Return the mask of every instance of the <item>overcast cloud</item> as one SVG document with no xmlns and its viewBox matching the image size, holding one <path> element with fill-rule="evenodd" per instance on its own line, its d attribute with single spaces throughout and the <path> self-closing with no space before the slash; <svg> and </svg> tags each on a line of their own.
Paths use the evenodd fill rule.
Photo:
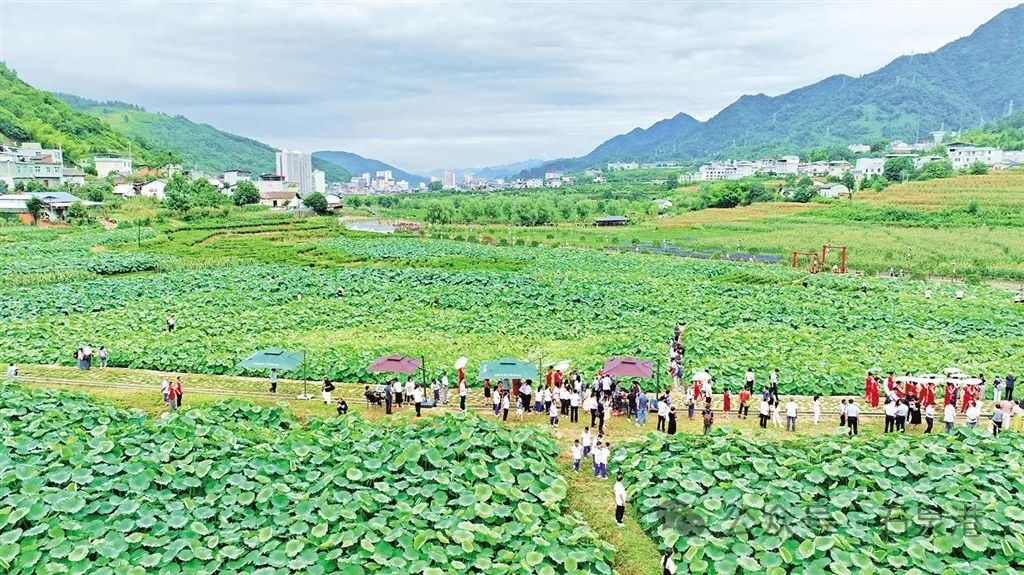
<svg viewBox="0 0 1024 575">
<path fill-rule="evenodd" d="M 2 59 L 35 87 L 103 100 L 116 99 L 203 122 L 277 146 L 312 151 L 330 149 L 351 151 L 413 170 L 491 165 L 530 159 L 582 155 L 611 136 L 685 111 L 703 121 L 745 93 L 776 95 L 838 73 L 861 76 L 901 55 L 931 51 L 969 32 L 1015 2 L 562 2 L 509 3 L 171 2 L 0 0 Z"/>
</svg>

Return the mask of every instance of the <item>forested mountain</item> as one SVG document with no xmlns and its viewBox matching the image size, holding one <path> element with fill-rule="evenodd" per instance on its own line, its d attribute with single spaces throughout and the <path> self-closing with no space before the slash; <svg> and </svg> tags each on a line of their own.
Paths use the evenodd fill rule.
<svg viewBox="0 0 1024 575">
<path fill-rule="evenodd" d="M 370 173 L 372 177 L 376 171 L 392 170 L 394 180 L 407 180 L 411 186 L 415 186 L 422 182 L 428 182 L 429 178 L 407 172 L 378 160 L 366 158 L 353 153 L 341 151 L 318 151 L 313 153 L 314 159 L 338 166 L 357 176 L 363 173 Z"/>
<path fill-rule="evenodd" d="M 0 141 L 7 143 L 38 142 L 50 148 L 62 147 L 67 163 L 86 161 L 90 155 L 108 153 L 128 154 L 130 146 L 132 153 L 139 161 L 159 165 L 180 161 L 178 154 L 151 142 L 138 140 L 112 129 L 109 125 L 97 118 L 74 109 L 62 100 L 47 92 L 36 89 L 19 79 L 14 71 L 0 63 Z"/>
<path fill-rule="evenodd" d="M 682 160 L 777 155 L 818 147 L 888 139 L 917 140 L 938 129 L 966 129 L 1007 114 L 1013 102 L 1024 107 L 1024 27 L 1024 4 L 1004 11 L 969 35 L 930 53 L 900 57 L 878 71 L 856 78 L 840 74 L 779 96 L 745 95 L 705 122 L 696 122 L 684 114 L 657 123 L 646 130 L 638 129 L 605 142 L 585 157 L 556 160 L 532 171 L 538 173 L 547 169 L 571 170 L 601 165 L 610 160 Z"/>
<path fill-rule="evenodd" d="M 193 122 L 182 116 L 174 116 L 148 111 L 136 105 L 114 101 L 101 102 L 67 94 L 55 94 L 75 108 L 98 118 L 116 131 L 149 145 L 175 150 L 180 154 L 185 166 L 213 174 L 229 169 L 247 169 L 254 173 L 269 173 L 275 171 L 275 148 L 255 140 L 219 130 L 207 124 Z M 328 182 L 349 181 L 349 173 L 336 164 L 320 161 L 313 159 L 313 167 L 324 171 Z"/>
</svg>

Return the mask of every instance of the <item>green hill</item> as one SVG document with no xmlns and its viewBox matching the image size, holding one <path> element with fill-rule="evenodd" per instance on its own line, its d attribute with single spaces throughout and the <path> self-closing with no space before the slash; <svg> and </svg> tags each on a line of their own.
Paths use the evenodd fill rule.
<svg viewBox="0 0 1024 575">
<path fill-rule="evenodd" d="M 363 157 L 350 152 L 338 151 L 318 151 L 313 154 L 314 160 L 319 160 L 340 167 L 354 174 L 370 173 L 371 175 L 378 171 L 390 170 L 395 180 L 406 180 L 413 186 L 423 183 L 429 182 L 429 178 L 407 172 L 378 160 Z"/>
<path fill-rule="evenodd" d="M 127 154 L 130 146 L 133 156 L 141 162 L 157 165 L 180 162 L 178 154 L 150 141 L 136 140 L 131 135 L 115 130 L 98 118 L 74 109 L 64 101 L 47 92 L 36 89 L 19 79 L 14 71 L 0 62 L 0 139 L 6 143 L 31 141 L 38 142 L 48 147 L 62 147 L 66 158 L 71 161 L 82 161 L 95 154 L 112 153 Z"/>
<path fill-rule="evenodd" d="M 275 171 L 275 148 L 258 141 L 219 130 L 207 124 L 197 123 L 183 117 L 148 111 L 136 105 L 115 101 L 101 102 L 68 94 L 56 94 L 76 109 L 99 119 L 115 131 L 147 144 L 175 150 L 180 154 L 185 166 L 213 174 L 232 168 L 248 169 L 254 173 L 266 173 Z M 350 180 L 350 173 L 340 166 L 313 158 L 313 168 L 325 171 L 327 182 L 341 182 Z"/>
<path fill-rule="evenodd" d="M 794 153 L 817 147 L 844 146 L 853 142 L 868 143 L 882 139 L 902 139 L 908 141 L 927 138 L 931 130 L 965 128 L 1006 115 L 1013 101 L 1024 106 L 1024 75 L 1016 72 L 1024 68 L 1024 5 L 1007 9 L 969 35 L 930 53 L 899 57 L 881 69 L 857 78 L 841 74 L 775 97 L 762 94 L 743 96 L 704 123 L 683 115 L 613 138 L 583 157 L 557 160 L 532 171 L 538 173 L 552 169 L 570 170 L 602 165 L 609 160 L 689 160 L 753 157 Z"/>
</svg>

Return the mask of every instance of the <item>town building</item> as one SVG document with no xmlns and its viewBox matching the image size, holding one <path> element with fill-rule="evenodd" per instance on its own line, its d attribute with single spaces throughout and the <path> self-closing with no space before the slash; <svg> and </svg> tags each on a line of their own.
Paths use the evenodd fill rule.
<svg viewBox="0 0 1024 575">
<path fill-rule="evenodd" d="M 231 169 L 223 172 L 221 179 L 226 186 L 233 187 L 242 181 L 251 181 L 252 175 L 250 171 L 242 169 Z"/>
<path fill-rule="evenodd" d="M 884 171 L 884 165 L 887 158 L 858 158 L 855 163 L 853 171 L 856 180 L 860 180 L 882 175 Z"/>
<path fill-rule="evenodd" d="M 298 185 L 299 194 L 305 195 L 313 190 L 313 178 L 311 156 L 303 152 L 288 150 L 281 150 L 276 153 L 276 174 L 284 177 L 284 181 Z"/>
<path fill-rule="evenodd" d="M 443 173 L 442 184 L 442 189 L 456 189 L 456 174 L 453 172 L 445 170 Z"/>
<path fill-rule="evenodd" d="M 607 164 L 607 171 L 613 171 L 634 170 L 639 168 L 639 164 L 635 162 L 612 162 Z"/>
<path fill-rule="evenodd" d="M 73 195 L 65 192 L 45 191 L 47 192 L 30 192 L 15 194 L 0 195 L 0 212 L 23 214 L 29 214 L 28 203 L 32 198 L 37 198 L 41 201 L 43 208 L 41 219 L 53 222 L 66 221 L 69 207 L 77 201 L 88 207 L 100 204 L 96 202 L 84 201 Z"/>
<path fill-rule="evenodd" d="M 94 158 L 94 166 L 99 177 L 104 178 L 111 174 L 120 174 L 127 175 L 132 173 L 132 163 L 131 159 L 118 156 L 98 156 Z"/>
<path fill-rule="evenodd" d="M 37 183 L 46 188 L 55 188 L 63 182 L 63 157 L 61 149 L 47 149 L 36 143 L 23 143 L 19 146 L 0 146 L 0 180 L 5 181 L 9 189 L 19 184 Z"/>
<path fill-rule="evenodd" d="M 325 173 L 321 170 L 313 170 L 313 191 L 325 194 L 327 189 L 326 182 L 326 177 Z"/>
<path fill-rule="evenodd" d="M 85 185 L 85 172 L 80 169 L 64 167 L 63 170 L 63 182 L 71 185 L 80 186 Z"/>
<path fill-rule="evenodd" d="M 272 191 L 264 192 L 260 191 L 260 204 L 270 208 L 282 209 L 291 206 L 299 204 L 299 196 L 297 193 L 288 191 Z"/>
<path fill-rule="evenodd" d="M 254 183 L 261 195 L 265 193 L 288 192 L 288 183 L 283 175 L 273 174 L 262 174 Z"/>
<path fill-rule="evenodd" d="M 871 146 L 864 144 L 852 144 L 846 147 L 851 152 L 856 154 L 863 153 L 869 153 L 871 150 Z"/>
</svg>

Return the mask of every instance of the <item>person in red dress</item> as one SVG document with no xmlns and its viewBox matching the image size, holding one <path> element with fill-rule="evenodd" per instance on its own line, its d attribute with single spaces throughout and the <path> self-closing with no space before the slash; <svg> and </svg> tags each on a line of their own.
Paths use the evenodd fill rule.
<svg viewBox="0 0 1024 575">
<path fill-rule="evenodd" d="M 702 396 L 702 382 L 695 380 L 692 383 L 692 390 L 694 401 L 698 402 Z"/>
<path fill-rule="evenodd" d="M 865 396 L 866 399 L 873 408 L 877 408 L 879 404 L 879 381 L 869 372 L 865 382 L 866 389 Z"/>
<path fill-rule="evenodd" d="M 905 384 L 904 392 L 907 399 L 918 399 L 919 395 L 918 387 L 917 383 L 909 379 Z"/>
<path fill-rule="evenodd" d="M 886 387 L 887 395 L 894 395 L 898 399 L 902 399 L 902 393 L 897 384 L 895 380 L 894 372 L 889 371 L 886 381 Z"/>
<path fill-rule="evenodd" d="M 968 407 L 977 399 L 976 394 L 976 386 L 972 384 L 964 385 L 962 406 L 961 407 L 961 412 L 965 413 Z"/>
<path fill-rule="evenodd" d="M 549 366 L 546 371 L 545 378 L 546 387 L 549 389 L 553 388 L 554 378 L 553 366 Z"/>
<path fill-rule="evenodd" d="M 558 388 L 562 388 L 563 379 L 563 375 L 561 370 L 556 370 L 554 374 L 554 386 Z"/>
<path fill-rule="evenodd" d="M 726 389 L 723 395 L 723 409 L 725 413 L 729 413 L 731 410 L 731 397 L 730 390 Z"/>
</svg>

